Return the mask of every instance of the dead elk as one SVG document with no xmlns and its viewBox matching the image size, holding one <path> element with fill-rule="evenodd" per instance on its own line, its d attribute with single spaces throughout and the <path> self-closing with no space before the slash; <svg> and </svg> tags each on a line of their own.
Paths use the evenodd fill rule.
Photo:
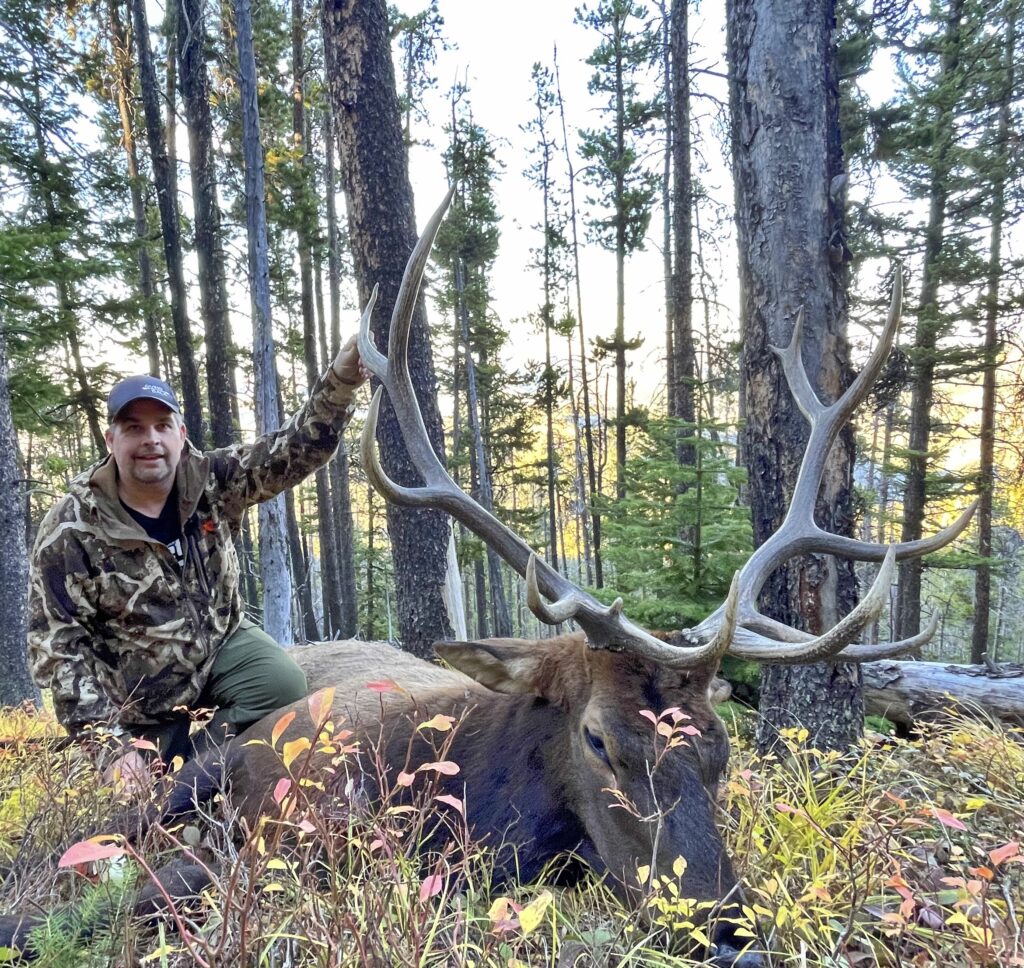
<svg viewBox="0 0 1024 968">
<path fill-rule="evenodd" d="M 574 851 L 628 899 L 644 892 L 640 869 L 668 874 L 679 857 L 686 861 L 680 889 L 687 897 L 729 905 L 737 899 L 736 877 L 715 822 L 715 788 L 728 763 L 727 736 L 709 701 L 708 689 L 724 653 L 771 664 L 889 658 L 920 646 L 934 633 L 935 622 L 912 639 L 880 645 L 857 645 L 859 635 L 883 609 L 896 560 L 940 549 L 964 529 L 973 509 L 933 538 L 887 547 L 824 532 L 813 520 L 813 509 L 830 445 L 872 385 L 892 345 L 899 319 L 901 291 L 897 278 L 886 327 L 866 366 L 839 400 L 827 407 L 816 398 L 801 362 L 799 319 L 789 347 L 777 351 L 797 403 L 812 429 L 786 520 L 735 576 L 727 601 L 696 627 L 679 632 L 678 644 L 662 641 L 626 618 L 621 599 L 607 607 L 541 561 L 521 539 L 459 489 L 431 449 L 413 391 L 405 350 L 426 259 L 448 201 L 432 217 L 410 260 L 392 316 L 387 356 L 375 349 L 368 331 L 374 298 L 362 316 L 360 356 L 379 381 L 362 438 L 362 462 L 373 484 L 390 502 L 443 509 L 474 532 L 526 580 L 529 607 L 546 624 L 574 622 L 580 631 L 543 640 L 501 639 L 437 644 L 437 651 L 453 668 L 442 669 L 407 655 L 364 644 L 314 646 L 302 660 L 308 669 L 324 661 L 312 684 L 336 686 L 335 706 L 344 708 L 361 738 L 380 744 L 386 767 L 398 771 L 434 755 L 433 748 L 417 739 L 417 724 L 441 712 L 463 720 L 448 754 L 461 771 L 443 780 L 445 791 L 464 801 L 468 824 L 476 837 L 516 847 L 518 867 L 498 872 L 532 879 L 559 852 Z M 824 635 L 813 636 L 764 617 L 757 609 L 757 597 L 770 573 L 790 558 L 813 552 L 882 563 L 876 579 L 857 607 Z M 233 741 L 226 750 L 233 800 L 252 824 L 270 807 L 270 795 L 287 771 L 273 749 L 250 740 L 267 739 L 285 711 L 281 710 Z M 373 438 L 384 388 L 393 402 L 411 458 L 425 484 L 404 488 L 387 478 L 379 463 Z M 722 919 L 714 937 L 713 963 L 745 968 L 763 964 Z M 686 742 L 658 747 L 650 719 L 675 708 Z M 187 810 L 190 782 L 213 768 L 201 761 L 186 766 L 167 814 Z M 308 735 L 314 730 L 307 703 L 299 702 L 288 735 Z M 402 689 L 383 694 L 364 688 L 379 678 L 392 678 Z"/>
</svg>

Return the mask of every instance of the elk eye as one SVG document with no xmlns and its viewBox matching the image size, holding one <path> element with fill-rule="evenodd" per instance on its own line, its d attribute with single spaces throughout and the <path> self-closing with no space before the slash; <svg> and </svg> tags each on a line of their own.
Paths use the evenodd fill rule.
<svg viewBox="0 0 1024 968">
<path fill-rule="evenodd" d="M 603 739 L 588 729 L 585 729 L 585 734 L 588 744 L 597 756 L 606 764 L 610 765 L 609 755 Z"/>
</svg>

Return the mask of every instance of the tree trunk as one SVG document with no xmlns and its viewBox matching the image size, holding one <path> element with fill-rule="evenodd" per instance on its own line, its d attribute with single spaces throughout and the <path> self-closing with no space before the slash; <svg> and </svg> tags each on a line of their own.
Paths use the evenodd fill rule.
<svg viewBox="0 0 1024 968">
<path fill-rule="evenodd" d="M 177 29 L 180 87 L 187 122 L 200 302 L 206 341 L 206 371 L 211 433 L 214 447 L 228 446 L 238 438 L 232 419 L 232 401 L 236 394 L 222 240 L 221 216 L 217 193 L 217 178 L 214 157 L 214 137 L 205 51 L 206 41 L 203 0 L 177 0 Z"/>
<path fill-rule="evenodd" d="M 41 705 L 41 697 L 28 671 L 25 651 L 28 626 L 27 603 L 28 573 L 28 551 L 26 543 L 26 482 L 18 467 L 18 446 L 11 408 L 9 375 L 4 332 L 0 327 L 0 545 L 5 551 L 0 557 L 0 586 L 8 591 L 0 601 L 0 675 L 0 706 L 15 706 L 28 699 Z"/>
<path fill-rule="evenodd" d="M 300 305 L 303 327 L 303 347 L 307 386 L 312 388 L 326 362 L 318 360 L 313 271 L 313 254 L 314 220 L 317 216 L 307 160 L 308 144 L 306 127 L 303 0 L 292 0 L 291 12 L 292 66 L 292 124 L 293 146 L 299 151 L 298 174 L 292 196 L 300 275 Z M 322 467 L 316 471 L 317 516 L 326 636 L 331 637 L 337 634 L 342 624 L 337 536 L 328 468 Z"/>
<path fill-rule="evenodd" d="M 493 492 L 481 423 L 480 403 L 477 390 L 475 364 L 471 354 L 468 312 L 464 298 L 464 284 L 463 269 L 460 258 L 456 256 L 455 266 L 459 316 L 467 384 L 467 409 L 473 444 L 473 464 L 475 471 L 477 493 L 472 496 L 489 513 L 494 514 Z M 494 632 L 496 636 L 506 637 L 512 634 L 511 621 L 504 589 L 501 561 L 495 550 L 488 545 L 485 549 L 491 592 L 490 611 L 494 616 Z M 486 596 L 481 596 L 482 567 L 477 578 L 478 623 L 483 626 L 488 611 Z"/>
<path fill-rule="evenodd" d="M 996 155 L 991 194 L 991 227 L 985 315 L 983 390 L 980 437 L 978 532 L 978 554 L 982 560 L 976 570 L 971 658 L 973 664 L 981 663 L 988 651 L 991 604 L 991 569 L 994 472 L 994 454 L 997 370 L 999 347 L 997 328 L 1002 271 L 1001 256 L 1003 227 L 1006 211 L 1006 178 L 1010 125 L 1010 103 L 1014 85 L 1014 58 L 1017 30 L 1016 15 L 1011 12 L 1006 34 L 1003 91 L 999 104 Z"/>
<path fill-rule="evenodd" d="M 252 305 L 254 340 L 255 409 L 258 434 L 266 433 L 280 426 L 281 420 L 270 302 L 267 226 L 265 206 L 264 163 L 260 134 L 256 71 L 249 0 L 235 0 L 235 9 L 245 165 L 245 192 L 247 212 L 249 280 Z M 285 647 L 292 644 L 291 605 L 291 578 L 289 573 L 285 502 L 282 494 L 259 505 L 259 533 L 260 567 L 263 584 L 263 616 L 265 632 Z"/>
<path fill-rule="evenodd" d="M 924 241 L 923 277 L 912 358 L 912 379 L 907 474 L 903 503 L 902 542 L 919 540 L 922 535 L 926 504 L 927 455 L 931 426 L 931 413 L 934 395 L 935 352 L 941 326 L 939 294 L 943 271 L 940 264 L 943 247 L 952 153 L 955 147 L 954 104 L 946 102 L 936 119 L 932 135 L 935 145 L 935 161 L 930 173 L 929 212 Z M 897 628 L 897 638 L 911 637 L 920 630 L 922 559 L 916 556 L 899 564 Z M 946 42 L 936 86 L 957 66 L 959 59 L 959 32 L 964 0 L 951 0 L 948 12 Z"/>
<path fill-rule="evenodd" d="M 671 372 L 674 382 L 670 388 L 673 399 L 672 414 L 684 423 L 677 446 L 677 459 L 680 465 L 694 467 L 697 461 L 697 449 L 693 443 L 696 416 L 695 399 L 696 372 L 692 317 L 692 215 L 694 200 L 690 153 L 690 100 L 688 54 L 688 0 L 671 0 L 671 47 L 672 181 L 672 241 L 673 249 L 670 310 L 672 321 L 672 348 L 674 356 Z"/>
<path fill-rule="evenodd" d="M 349 214 L 350 237 L 360 302 L 365 305 L 376 282 L 381 290 L 371 327 L 379 346 L 386 346 L 389 325 L 385 312 L 395 303 L 406 264 L 417 235 L 389 41 L 385 0 L 327 0 L 322 7 L 326 66 Z M 443 596 L 447 559 L 449 523 L 442 511 L 387 507 L 394 563 L 400 635 L 405 649 L 425 657 L 431 653 L 432 642 L 452 634 Z M 436 452 L 443 455 L 442 432 L 425 310 L 421 299 L 415 311 L 409 345 L 410 369 L 429 438 Z M 383 467 L 390 477 L 402 485 L 420 484 L 406 452 L 390 401 L 384 400 L 378 432 Z"/>
<path fill-rule="evenodd" d="M 157 195 L 168 280 L 176 353 L 180 369 L 180 380 L 185 412 L 184 417 L 190 438 L 200 446 L 206 437 L 197 369 L 192 346 L 180 238 L 180 224 L 176 191 L 172 183 L 160 106 L 160 97 L 151 51 L 145 0 L 131 0 L 134 32 L 139 66 L 140 86 L 144 110 L 154 186 Z"/>
<path fill-rule="evenodd" d="M 568 133 L 558 67 L 556 58 L 555 65 L 556 89 L 563 135 L 563 145 L 566 157 L 572 237 L 573 273 L 579 346 L 584 429 L 592 529 L 593 549 L 594 583 L 597 588 L 603 588 L 603 568 L 601 552 L 601 522 L 597 507 L 597 497 L 599 493 L 597 478 L 597 462 L 593 430 L 582 303 L 577 212 L 575 197 L 575 171 Z"/>
<path fill-rule="evenodd" d="M 139 273 L 139 285 L 143 301 L 143 328 L 150 374 L 160 377 L 160 339 L 156 308 L 156 298 L 148 240 L 149 232 L 147 223 L 142 181 L 140 176 L 131 101 L 133 87 L 132 78 L 132 61 L 129 43 L 121 17 L 121 0 L 109 0 L 110 37 L 114 66 L 115 93 L 121 129 L 122 145 L 125 152 L 136 237 L 136 256 Z"/>
<path fill-rule="evenodd" d="M 745 388 L 747 425 L 744 440 L 756 548 L 779 527 L 808 438 L 808 427 L 791 396 L 770 346 L 786 346 L 798 311 L 805 309 L 803 356 L 811 384 L 826 402 L 835 401 L 849 381 L 844 270 L 829 263 L 829 238 L 841 229 L 842 213 L 830 202 L 829 185 L 842 163 L 837 114 L 833 0 L 809 0 L 785 5 L 762 0 L 729 0 L 727 27 L 743 334 L 742 382 Z M 809 742 L 820 749 L 843 748 L 858 739 L 863 729 L 863 704 L 857 666 L 821 664 L 807 667 L 769 667 L 764 674 L 758 743 L 762 751 L 771 747 L 780 728 L 804 725 L 810 732 Z M 856 587 L 851 564 L 816 555 L 778 570 L 766 584 L 761 603 L 765 615 L 813 632 L 826 630 L 853 605 Z M 851 535 L 853 435 L 846 427 L 831 451 L 817 503 L 817 519 L 828 531 Z"/>
<path fill-rule="evenodd" d="M 900 661 L 883 661 L 863 664 L 864 694 L 866 710 L 869 715 L 883 716 L 906 729 L 924 718 L 933 718 L 957 704 L 965 711 L 987 717 L 991 716 L 1016 725 L 1024 725 L 1024 671 L 1011 669 L 997 670 L 994 675 L 984 666 L 953 666 L 938 662 Z"/>
</svg>

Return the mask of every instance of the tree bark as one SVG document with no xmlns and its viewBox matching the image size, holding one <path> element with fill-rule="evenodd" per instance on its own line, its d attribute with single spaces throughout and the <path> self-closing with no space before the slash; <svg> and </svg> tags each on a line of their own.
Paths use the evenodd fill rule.
<svg viewBox="0 0 1024 968">
<path fill-rule="evenodd" d="M 674 357 L 670 372 L 674 381 L 670 388 L 673 399 L 672 414 L 686 425 L 681 429 L 677 449 L 677 460 L 681 465 L 694 467 L 697 462 L 696 448 L 692 442 L 696 420 L 695 394 L 696 372 L 692 317 L 693 300 L 692 289 L 692 215 L 694 199 L 690 150 L 690 100 L 688 54 L 688 0 L 672 0 L 670 30 L 672 165 L 672 243 L 673 249 L 670 310 L 672 322 L 672 349 Z"/>
<path fill-rule="evenodd" d="M 160 105 L 160 98 L 151 51 L 145 0 L 131 0 L 134 33 L 139 66 L 140 83 L 154 185 L 157 196 L 170 296 L 171 312 L 185 413 L 184 417 L 190 438 L 200 444 L 205 438 L 205 429 L 197 369 L 192 345 L 180 237 L 180 223 L 176 191 L 172 185 Z"/>
<path fill-rule="evenodd" d="M 993 676 L 984 666 L 953 666 L 937 662 L 899 661 L 864 663 L 863 670 L 865 706 L 868 714 L 882 716 L 907 729 L 922 718 L 933 718 L 956 705 L 965 712 L 973 712 L 987 718 L 991 716 L 1016 725 L 1024 725 L 1024 672 L 1002 671 Z"/>
<path fill-rule="evenodd" d="M 28 577 L 28 551 L 26 543 L 26 508 L 24 475 L 19 473 L 17 436 L 13 422 L 5 335 L 0 327 L 0 545 L 4 550 L 0 558 L 0 586 L 7 591 L 0 600 L 0 706 L 15 706 L 26 700 L 41 702 L 40 694 L 28 671 L 25 651 L 28 626 L 27 601 Z"/>
<path fill-rule="evenodd" d="M 249 0 L 235 0 L 235 9 L 245 165 L 245 191 L 247 214 L 249 280 L 252 305 L 254 340 L 253 360 L 256 389 L 255 402 L 257 433 L 266 433 L 280 426 L 279 395 L 273 338 L 269 283 L 268 242 L 265 203 L 264 167 L 257 94 L 257 81 Z M 266 633 L 286 647 L 293 642 L 291 615 L 291 577 L 289 571 L 285 504 L 283 494 L 259 504 L 259 533 L 260 567 L 263 584 L 263 617 Z"/>
<path fill-rule="evenodd" d="M 1001 256 L 1003 228 L 1006 212 L 1006 175 L 1009 149 L 1010 105 L 1014 84 L 1014 59 L 1017 30 L 1016 14 L 1011 12 L 1006 31 L 1003 90 L 999 104 L 996 140 L 996 154 L 991 194 L 991 226 L 985 315 L 983 389 L 980 435 L 978 534 L 978 554 L 982 560 L 976 571 L 971 657 L 972 664 L 981 663 L 988 651 L 991 608 L 991 576 L 993 493 L 995 481 L 994 464 L 994 449 L 996 418 L 996 381 L 999 347 L 997 329 L 1002 271 Z"/>
<path fill-rule="evenodd" d="M 954 104 L 947 101 L 935 121 L 932 135 L 935 146 L 934 162 L 930 172 L 929 213 L 924 239 L 923 278 L 912 357 L 912 378 L 907 475 L 903 501 L 902 542 L 919 540 L 922 535 L 926 504 L 927 454 L 930 436 L 937 343 L 941 326 L 939 294 L 943 271 L 940 262 L 943 247 L 952 155 L 955 147 Z M 898 576 L 897 638 L 911 637 L 920 630 L 922 559 L 915 557 L 900 562 Z M 959 32 L 964 0 L 951 0 L 948 12 L 946 40 L 937 85 L 957 66 L 959 59 Z"/>
<path fill-rule="evenodd" d="M 601 522 L 596 502 L 598 494 L 597 461 L 592 422 L 592 415 L 582 303 L 577 210 L 575 195 L 575 171 L 568 133 L 558 67 L 556 58 L 554 65 L 557 97 L 563 136 L 563 146 L 566 158 L 572 239 L 573 277 L 575 296 L 579 348 L 584 430 L 592 532 L 594 580 L 595 587 L 603 588 L 603 568 L 601 550 Z"/>
<path fill-rule="evenodd" d="M 115 95 L 121 128 L 122 146 L 125 152 L 136 239 L 136 256 L 139 273 L 139 285 L 142 297 L 143 330 L 146 345 L 149 371 L 153 376 L 160 376 L 160 337 L 156 311 L 156 297 L 148 239 L 149 235 L 143 191 L 143 183 L 140 177 L 134 125 L 131 106 L 132 88 L 132 61 L 128 39 L 121 17 L 121 0 L 109 0 L 110 37 L 114 68 Z"/>
<path fill-rule="evenodd" d="M 808 427 L 791 396 L 778 363 L 768 346 L 787 346 L 798 310 L 805 310 L 803 356 L 811 384 L 825 402 L 835 401 L 849 381 L 844 270 L 829 263 L 829 239 L 841 229 L 842 213 L 831 201 L 828 187 L 843 165 L 837 117 L 833 0 L 803 0 L 785 5 L 766 0 L 729 0 L 727 21 L 734 176 L 737 214 L 743 336 L 742 380 L 745 390 L 747 426 L 743 438 L 756 547 L 778 528 L 789 500 L 808 437 Z M 864 715 L 857 666 L 821 664 L 807 667 L 769 667 L 764 674 L 758 744 L 762 750 L 772 747 L 779 729 L 803 725 L 810 731 L 809 742 L 819 749 L 844 748 L 861 736 Z M 856 586 L 851 564 L 816 555 L 790 564 L 769 578 L 760 602 L 765 615 L 816 633 L 832 625 L 854 602 Z M 853 435 L 846 427 L 831 451 L 817 503 L 817 521 L 832 532 L 852 534 Z"/>
<path fill-rule="evenodd" d="M 387 8 L 383 0 L 327 0 L 322 7 L 327 72 L 348 208 L 351 243 L 360 302 L 365 305 L 376 282 L 381 289 L 371 327 L 379 346 L 386 346 L 389 325 L 386 313 L 395 303 L 404 269 L 416 239 L 415 218 L 387 28 Z M 451 629 L 442 594 L 446 572 L 449 523 L 442 511 L 387 507 L 395 572 L 399 627 L 404 649 L 426 657 L 434 641 L 450 636 Z M 429 438 L 437 454 L 443 454 L 442 432 L 425 310 L 420 300 L 414 315 L 409 345 L 410 369 Z M 385 400 L 377 433 L 385 472 L 401 485 L 420 484 L 407 455 L 390 401 Z"/>
<path fill-rule="evenodd" d="M 187 123 L 201 315 L 203 319 L 206 344 L 206 370 L 211 436 L 215 447 L 228 446 L 237 439 L 237 431 L 232 419 L 232 402 L 235 396 L 233 357 L 222 242 L 221 214 L 217 193 L 217 176 L 214 155 L 214 136 L 206 62 L 206 38 L 203 12 L 205 0 L 177 0 L 176 21 L 181 95 Z"/>
</svg>

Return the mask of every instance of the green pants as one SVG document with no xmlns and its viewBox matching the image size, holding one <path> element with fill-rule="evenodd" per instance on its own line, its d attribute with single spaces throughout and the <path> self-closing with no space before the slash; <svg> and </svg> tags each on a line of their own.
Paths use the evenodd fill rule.
<svg viewBox="0 0 1024 968">
<path fill-rule="evenodd" d="M 305 696 L 307 685 L 304 673 L 280 646 L 260 628 L 245 618 L 239 628 L 221 647 L 214 659 L 209 679 L 196 705 L 197 709 L 217 709 L 205 731 L 190 736 L 190 718 L 183 713 L 154 726 L 141 727 L 136 734 L 155 743 L 162 759 L 169 763 L 176 755 L 188 759 L 212 744 L 221 742 L 272 712 Z"/>
</svg>

